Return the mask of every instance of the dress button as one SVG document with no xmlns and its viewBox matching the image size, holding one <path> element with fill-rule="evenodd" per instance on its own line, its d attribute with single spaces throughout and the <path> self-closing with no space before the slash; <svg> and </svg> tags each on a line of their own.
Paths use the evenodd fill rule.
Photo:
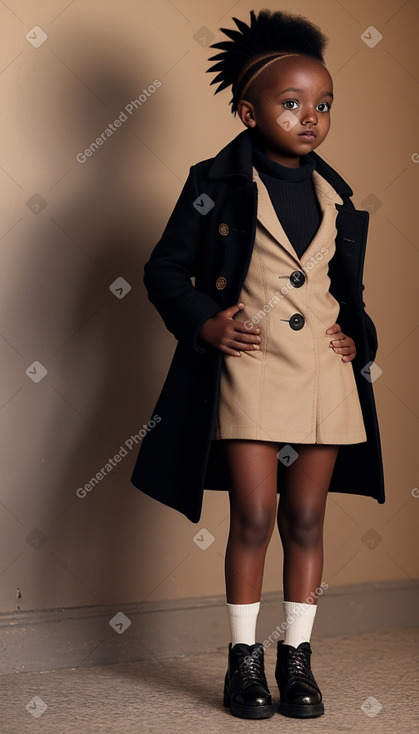
<svg viewBox="0 0 419 734">
<path fill-rule="evenodd" d="M 302 286 L 304 284 L 305 280 L 305 276 L 304 272 L 297 270 L 293 272 L 292 272 L 289 279 L 293 287 L 298 288 Z"/>
<path fill-rule="evenodd" d="M 216 283 L 216 288 L 220 290 L 224 289 L 226 285 L 227 282 L 225 277 L 221 276 L 217 278 Z"/>
<path fill-rule="evenodd" d="M 289 320 L 289 324 L 290 328 L 297 331 L 304 327 L 305 321 L 304 317 L 301 314 L 297 313 L 291 316 Z"/>
<path fill-rule="evenodd" d="M 221 223 L 219 226 L 218 230 L 221 235 L 223 236 L 227 236 L 229 233 L 229 228 L 227 224 L 225 223 Z"/>
</svg>

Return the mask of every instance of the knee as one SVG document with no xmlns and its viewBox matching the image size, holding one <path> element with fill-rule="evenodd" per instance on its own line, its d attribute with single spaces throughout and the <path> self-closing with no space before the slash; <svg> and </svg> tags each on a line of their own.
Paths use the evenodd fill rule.
<svg viewBox="0 0 419 734">
<path fill-rule="evenodd" d="M 322 542 L 323 530 L 323 515 L 315 511 L 306 508 L 296 513 L 293 513 L 289 516 L 282 516 L 279 520 L 279 528 L 282 540 L 286 542 L 290 542 L 304 548 L 312 548 L 317 546 Z"/>
<path fill-rule="evenodd" d="M 232 519 L 232 529 L 236 536 L 240 537 L 240 541 L 244 546 L 255 548 L 267 545 L 270 539 L 275 521 L 275 513 L 268 508 L 261 507 L 247 512 L 242 511 Z"/>
</svg>

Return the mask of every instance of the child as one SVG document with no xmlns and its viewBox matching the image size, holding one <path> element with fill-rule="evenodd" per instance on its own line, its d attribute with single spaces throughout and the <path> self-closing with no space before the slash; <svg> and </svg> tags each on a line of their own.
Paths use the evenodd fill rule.
<svg viewBox="0 0 419 734">
<path fill-rule="evenodd" d="M 334 85 L 322 59 L 326 36 L 306 19 L 283 12 L 251 12 L 251 26 L 233 18 L 239 30 L 223 30 L 230 40 L 213 45 L 222 51 L 212 58 L 219 90 L 232 86 L 232 110 L 247 127 L 214 158 L 194 165 L 166 228 L 144 269 L 149 297 L 179 342 L 155 411 L 161 420 L 146 434 L 131 480 L 143 492 L 184 513 L 193 523 L 200 520 L 203 488 L 229 490 L 231 517 L 225 564 L 227 603 L 231 635 L 223 702 L 235 716 L 255 719 L 273 716 L 274 710 L 264 671 L 263 644 L 256 642 L 255 630 L 260 603 L 265 556 L 277 515 L 284 556 L 283 571 L 285 639 L 279 641 L 275 675 L 280 693 L 280 714 L 301 718 L 320 716 L 324 711 L 321 692 L 312 674 L 310 638 L 320 592 L 323 562 L 323 524 L 328 491 L 352 492 L 384 502 L 381 450 L 369 368 L 377 350 L 376 328 L 364 310 L 362 276 L 368 214 L 354 209 L 351 189 L 339 175 L 314 152 L 328 134 Z"/>
</svg>

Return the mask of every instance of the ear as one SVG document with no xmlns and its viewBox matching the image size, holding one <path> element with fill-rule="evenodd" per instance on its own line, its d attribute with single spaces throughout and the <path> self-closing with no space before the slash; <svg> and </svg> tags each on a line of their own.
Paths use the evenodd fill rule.
<svg viewBox="0 0 419 734">
<path fill-rule="evenodd" d="M 253 128 L 256 127 L 256 120 L 254 106 L 252 103 L 246 100 L 241 100 L 238 105 L 237 111 L 240 118 L 244 125 L 249 128 Z"/>
</svg>

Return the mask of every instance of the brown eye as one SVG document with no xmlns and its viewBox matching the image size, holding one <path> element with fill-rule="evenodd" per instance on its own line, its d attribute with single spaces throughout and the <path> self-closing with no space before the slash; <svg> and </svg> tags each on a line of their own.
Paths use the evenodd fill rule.
<svg viewBox="0 0 419 734">
<path fill-rule="evenodd" d="M 299 103 L 295 100 L 286 100 L 283 104 L 285 108 L 289 110 L 293 110 L 297 108 L 298 104 Z M 295 107 L 290 105 L 296 105 Z"/>
</svg>

